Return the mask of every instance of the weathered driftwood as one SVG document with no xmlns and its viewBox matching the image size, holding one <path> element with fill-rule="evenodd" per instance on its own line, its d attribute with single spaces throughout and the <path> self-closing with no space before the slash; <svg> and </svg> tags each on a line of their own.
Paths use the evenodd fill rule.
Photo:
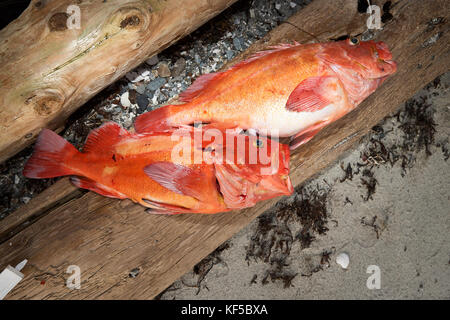
<svg viewBox="0 0 450 320">
<path fill-rule="evenodd" d="M 0 64 L 2 68 L 0 75 L 0 163 L 33 142 L 41 129 L 45 127 L 56 129 L 62 126 L 69 115 L 99 91 L 122 76 L 150 56 L 158 52 L 197 28 L 202 24 L 232 4 L 235 0 L 132 0 L 84 1 L 75 2 L 71 0 L 53 1 L 34 0 L 20 17 L 0 31 Z M 80 28 L 77 28 L 77 12 L 79 7 Z"/>
<path fill-rule="evenodd" d="M 11 293 L 9 298 L 19 299 L 82 299 L 128 298 L 145 299 L 154 297 L 218 246 L 275 203 L 277 199 L 267 201 L 247 210 L 213 215 L 193 215 L 163 216 L 147 215 L 141 207 L 130 202 L 110 199 L 89 192 L 78 196 L 46 213 L 39 219 L 0 245 L 0 269 L 9 264 L 14 265 L 26 257 L 30 263 L 22 270 L 26 277 Z M 391 11 L 393 17 L 375 37 L 387 42 L 398 64 L 398 72 L 355 110 L 340 120 L 330 125 L 292 156 L 291 175 L 294 184 L 298 185 L 334 161 L 383 118 L 394 111 L 403 102 L 430 81 L 450 68 L 448 13 L 445 0 L 429 2 L 402 0 L 393 2 Z M 270 45 L 289 40 L 304 42 L 313 40 L 310 36 L 292 25 L 300 26 L 304 30 L 314 33 L 319 40 L 324 41 L 350 33 L 357 34 L 364 30 L 367 16 L 356 12 L 356 2 L 344 0 L 338 1 L 316 0 L 289 20 L 290 24 L 282 24 L 261 41 L 251 47 L 245 55 Z M 70 290 L 64 284 L 69 275 L 66 270 L 69 265 L 78 265 L 81 270 L 81 290 Z M 135 278 L 129 277 L 129 271 L 139 267 L 139 275 Z M 436 17 L 445 17 L 438 23 L 432 23 Z M 39 196 L 29 202 L 38 204 Z M 12 230 L 13 225 L 9 225 L 6 229 Z"/>
</svg>

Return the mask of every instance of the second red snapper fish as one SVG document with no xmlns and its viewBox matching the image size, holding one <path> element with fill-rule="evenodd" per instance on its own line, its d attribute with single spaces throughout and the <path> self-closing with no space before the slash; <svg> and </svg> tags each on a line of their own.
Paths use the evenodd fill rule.
<svg viewBox="0 0 450 320">
<path fill-rule="evenodd" d="M 258 201 L 292 193 L 293 189 L 289 176 L 289 147 L 269 139 L 234 133 L 225 133 L 218 130 L 205 131 L 191 127 L 173 131 L 148 134 L 132 134 L 115 123 L 110 122 L 90 132 L 82 152 L 51 130 L 45 129 L 40 133 L 31 158 L 27 162 L 23 172 L 24 176 L 31 178 L 46 178 L 69 175 L 76 186 L 87 189 L 108 197 L 123 199 L 128 198 L 146 207 L 151 208 L 154 213 L 168 214 L 189 213 L 215 213 L 253 206 Z M 200 139 L 198 144 L 193 143 L 198 134 Z M 203 132 L 210 135 L 208 139 L 203 139 Z"/>
<path fill-rule="evenodd" d="M 372 41 L 359 42 L 355 37 L 347 40 L 327 43 L 299 44 L 283 44 L 261 52 L 223 72 L 211 73 L 200 76 L 187 90 L 180 94 L 181 105 L 168 105 L 143 114 L 136 119 L 135 126 L 137 132 L 148 132 L 201 122 L 214 127 L 252 129 L 264 134 L 268 129 L 282 137 L 291 137 L 291 150 L 308 141 L 325 126 L 353 110 L 359 103 L 376 90 L 387 77 L 396 71 L 396 64 L 392 59 L 392 55 L 385 43 Z"/>
</svg>

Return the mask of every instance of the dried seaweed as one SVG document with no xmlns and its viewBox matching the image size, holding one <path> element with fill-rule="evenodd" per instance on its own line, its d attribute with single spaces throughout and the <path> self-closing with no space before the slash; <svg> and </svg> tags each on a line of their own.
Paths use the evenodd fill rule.
<svg viewBox="0 0 450 320">
<path fill-rule="evenodd" d="M 322 234 L 326 233 L 329 229 L 326 227 L 327 221 L 327 215 L 326 200 L 328 195 L 326 191 L 318 188 L 308 191 L 303 188 L 297 193 L 301 198 L 295 211 L 295 217 L 299 220 L 303 227 L 297 234 L 296 238 L 300 240 L 302 248 L 306 248 L 310 246 L 311 242 L 314 238 L 313 233 Z"/>
<path fill-rule="evenodd" d="M 309 247 L 314 239 L 316 234 L 323 234 L 327 232 L 328 215 L 326 205 L 327 195 L 330 189 L 321 189 L 318 185 L 314 188 L 298 188 L 292 202 L 280 202 L 275 209 L 265 213 L 258 218 L 258 224 L 247 249 L 246 259 L 249 263 L 250 259 L 261 260 L 270 265 L 262 277 L 261 284 L 267 284 L 270 280 L 273 282 L 281 280 L 286 288 L 291 286 L 292 280 L 296 277 L 297 273 L 292 271 L 289 267 L 290 263 L 288 261 L 293 243 L 298 240 L 302 249 Z M 294 222 L 300 223 L 300 228 L 295 232 L 291 230 Z M 314 266 L 309 272 L 316 269 Z"/>
<path fill-rule="evenodd" d="M 430 147 L 434 142 L 434 135 L 436 131 L 435 127 L 436 125 L 433 119 L 433 115 L 434 111 L 426 96 L 422 96 L 417 99 L 411 99 L 406 102 L 404 109 L 397 113 L 397 119 L 400 124 L 399 128 L 403 130 L 404 136 L 403 142 L 401 146 L 404 151 L 413 151 L 418 152 L 424 149 L 427 156 L 431 155 Z"/>
<path fill-rule="evenodd" d="M 361 162 L 356 163 L 357 170 L 353 170 L 349 163 L 346 169 L 341 164 L 341 168 L 346 172 L 346 176 L 339 181 L 343 182 L 351 177 L 360 173 L 360 169 L 363 168 L 362 175 L 360 179 L 362 184 L 366 189 L 366 195 L 362 197 L 366 201 L 373 198 L 378 182 L 374 175 L 372 169 L 381 165 L 389 164 L 393 167 L 400 159 L 401 171 L 401 175 L 404 176 L 408 169 L 412 168 L 416 162 L 417 155 L 424 150 L 426 157 L 432 155 L 431 146 L 434 145 L 435 128 L 436 124 L 433 118 L 434 110 L 428 100 L 428 94 L 406 101 L 404 108 L 391 117 L 387 117 L 378 125 L 373 127 L 366 146 L 361 153 L 360 158 Z M 399 129 L 401 133 L 399 141 L 389 142 L 383 141 L 386 136 L 391 132 Z M 449 156 L 446 142 L 435 145 L 441 148 L 445 161 Z M 381 126 L 389 119 L 393 120 L 394 128 L 387 131 Z M 426 87 L 432 88 L 436 88 L 440 86 L 440 78 L 437 78 Z"/>
<path fill-rule="evenodd" d="M 231 247 L 229 240 L 221 245 L 214 251 L 209 255 L 194 266 L 193 271 L 198 276 L 196 284 L 197 290 L 196 295 L 200 294 L 201 289 L 201 285 L 206 276 L 216 264 L 223 262 L 223 261 L 220 255 L 223 251 Z"/>
<path fill-rule="evenodd" d="M 379 224 L 377 222 L 378 217 L 375 215 L 370 221 L 366 221 L 366 217 L 362 217 L 361 220 L 361 224 L 365 226 L 367 226 L 373 228 L 373 229 L 376 234 L 378 240 L 381 232 L 381 228 Z"/>
<path fill-rule="evenodd" d="M 444 161 L 447 161 L 449 159 L 450 155 L 450 153 L 448 147 L 449 139 L 447 138 L 446 140 L 441 142 L 435 145 L 440 148 L 441 148 L 442 153 L 444 157 Z"/>
<path fill-rule="evenodd" d="M 352 181 L 353 177 L 353 171 L 352 167 L 350 163 L 348 163 L 346 168 L 344 170 L 344 164 L 342 163 L 341 162 L 340 166 L 342 170 L 343 170 L 345 174 L 344 177 L 339 180 L 341 183 L 347 180 L 348 180 Z"/>
<path fill-rule="evenodd" d="M 361 181 L 362 185 L 366 187 L 367 191 L 366 195 L 367 196 L 363 197 L 364 201 L 368 201 L 369 199 L 373 199 L 373 194 L 374 194 L 376 190 L 377 180 L 374 176 L 374 172 L 368 169 L 364 169 L 362 174 Z"/>
<path fill-rule="evenodd" d="M 320 264 L 328 267 L 330 265 L 331 255 L 334 252 L 331 250 L 324 250 L 321 255 L 321 257 Z"/>
<path fill-rule="evenodd" d="M 281 264 L 274 264 L 275 267 L 270 269 L 265 272 L 265 275 L 262 280 L 261 283 L 263 285 L 267 284 L 269 281 L 269 277 L 272 282 L 275 282 L 276 280 L 280 280 L 283 282 L 284 288 L 288 288 L 292 286 L 292 283 L 293 279 L 298 275 L 290 270 L 286 270 Z"/>
</svg>

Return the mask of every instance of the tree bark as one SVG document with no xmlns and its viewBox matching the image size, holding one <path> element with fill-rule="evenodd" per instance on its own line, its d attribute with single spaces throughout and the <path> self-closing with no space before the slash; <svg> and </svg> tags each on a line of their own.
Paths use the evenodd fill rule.
<svg viewBox="0 0 450 320">
<path fill-rule="evenodd" d="M 2 68 L 0 76 L 0 162 L 5 160 L 33 142 L 43 127 L 54 129 L 62 126 L 69 115 L 99 91 L 145 60 L 189 33 L 237 0 L 138 0 L 74 1 L 70 0 L 54 1 L 37 0 L 32 2 L 19 18 L 0 31 L 0 64 Z M 79 20 L 76 11 L 71 11 L 75 2 L 79 12 Z M 77 29 L 77 21 L 81 23 Z"/>
</svg>

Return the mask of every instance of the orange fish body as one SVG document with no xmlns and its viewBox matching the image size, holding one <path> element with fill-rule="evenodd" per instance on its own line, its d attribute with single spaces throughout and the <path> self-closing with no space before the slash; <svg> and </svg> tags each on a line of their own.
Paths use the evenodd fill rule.
<svg viewBox="0 0 450 320">
<path fill-rule="evenodd" d="M 69 143 L 52 131 L 44 129 L 39 137 L 33 154 L 24 168 L 24 176 L 31 178 L 46 178 L 65 175 L 74 176 L 70 179 L 76 186 L 94 191 L 105 196 L 122 199 L 128 198 L 144 206 L 151 208 L 154 213 L 214 213 L 252 206 L 258 201 L 293 192 L 288 175 L 289 151 L 286 146 L 269 140 L 244 135 L 246 151 L 233 155 L 231 164 L 217 161 L 213 154 L 224 150 L 225 140 L 234 134 L 223 135 L 223 141 L 217 139 L 207 147 L 209 151 L 203 151 L 204 142 L 197 150 L 194 141 L 194 128 L 150 134 L 131 134 L 112 121 L 91 132 L 81 153 Z M 266 165 L 256 162 L 250 163 L 249 159 L 252 143 L 256 139 L 266 144 L 266 151 L 278 165 L 275 171 L 262 176 L 261 171 Z M 193 161 L 200 153 L 200 161 Z M 267 148 L 272 148 L 273 143 L 273 155 Z M 223 158 L 227 157 L 228 153 L 223 152 Z"/>
<path fill-rule="evenodd" d="M 269 130 L 271 134 L 292 138 L 291 147 L 294 148 L 310 140 L 321 128 L 341 117 L 353 109 L 370 94 L 391 74 L 395 72 L 396 65 L 385 43 L 372 41 L 354 43 L 354 39 L 336 42 L 299 45 L 281 45 L 259 53 L 223 72 L 209 74 L 199 77 L 192 86 L 180 95 L 180 99 L 185 104 L 165 106 L 137 117 L 135 125 L 137 132 L 146 132 L 202 122 L 214 127 L 228 128 L 237 127 L 244 129 L 253 129 L 264 134 Z"/>
</svg>

